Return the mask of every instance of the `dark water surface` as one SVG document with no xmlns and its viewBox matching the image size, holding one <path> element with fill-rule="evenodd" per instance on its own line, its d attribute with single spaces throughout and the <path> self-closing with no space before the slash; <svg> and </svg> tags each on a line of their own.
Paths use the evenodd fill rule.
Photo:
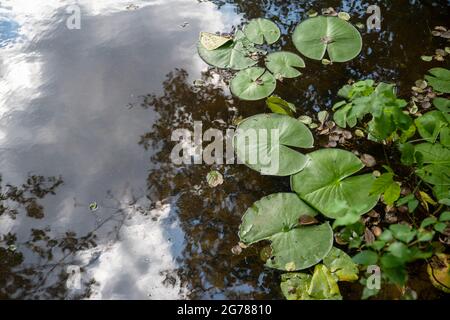
<svg viewBox="0 0 450 320">
<path fill-rule="evenodd" d="M 170 161 L 172 131 L 177 128 L 193 128 L 193 121 L 202 121 L 205 130 L 212 127 L 225 130 L 238 118 L 268 111 L 263 102 L 243 102 L 231 97 L 221 80 L 230 75 L 207 67 L 196 55 L 196 42 L 200 31 L 227 32 L 251 18 L 266 17 L 276 22 L 284 33 L 276 47 L 295 52 L 289 36 L 297 23 L 306 18 L 306 11 L 332 6 L 350 13 L 354 22 L 366 22 L 368 1 L 211 1 L 179 0 L 118 1 L 111 0 L 81 1 L 81 30 L 69 30 L 66 26 L 67 6 L 77 1 L 44 1 L 10 0 L 0 3 L 0 298 L 74 298 L 133 299 L 190 297 L 195 298 L 281 298 L 278 273 L 263 267 L 257 246 L 236 257 L 230 250 L 238 242 L 237 231 L 243 212 L 256 200 L 271 193 L 289 190 L 288 178 L 264 177 L 243 166 L 173 165 Z M 351 62 L 325 67 L 319 62 L 308 60 L 302 77 L 279 84 L 275 93 L 296 104 L 299 114 L 310 114 L 330 107 L 335 100 L 338 89 L 350 79 L 371 78 L 378 81 L 395 82 L 403 98 L 408 98 L 411 85 L 431 67 L 445 62 L 424 63 L 419 57 L 443 45 L 442 39 L 432 38 L 430 30 L 437 25 L 449 25 L 449 1 L 370 1 L 381 6 L 382 24 L 380 32 L 362 32 L 364 44 L 362 54 Z M 226 179 L 223 185 L 213 189 L 208 186 L 205 177 L 212 168 L 221 171 Z M 436 295 L 419 272 L 414 279 L 421 298 L 431 298 Z M 358 298 L 358 288 L 344 290 L 346 298 Z M 207 84 L 199 89 L 193 85 L 195 79 L 203 79 Z M 98 209 L 92 211 L 88 204 L 97 202 Z"/>
</svg>

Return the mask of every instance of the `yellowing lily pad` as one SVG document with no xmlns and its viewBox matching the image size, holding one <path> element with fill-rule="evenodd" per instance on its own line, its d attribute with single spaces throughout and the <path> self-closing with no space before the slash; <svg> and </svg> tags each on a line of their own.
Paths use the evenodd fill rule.
<svg viewBox="0 0 450 320">
<path fill-rule="evenodd" d="M 233 38 L 220 36 L 212 33 L 206 32 L 201 32 L 200 35 L 200 41 L 201 45 L 208 50 L 214 50 L 218 48 L 231 41 L 233 40 L 231 39 Z"/>
</svg>

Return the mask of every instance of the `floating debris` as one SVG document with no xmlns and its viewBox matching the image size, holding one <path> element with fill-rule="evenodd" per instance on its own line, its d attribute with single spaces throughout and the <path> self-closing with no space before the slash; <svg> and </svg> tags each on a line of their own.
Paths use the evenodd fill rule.
<svg viewBox="0 0 450 320">
<path fill-rule="evenodd" d="M 360 158 L 363 163 L 366 167 L 374 167 L 376 164 L 376 159 L 371 155 L 367 154 L 363 154 Z"/>
<path fill-rule="evenodd" d="M 231 252 L 235 255 L 240 255 L 242 253 L 242 249 L 240 245 L 239 244 L 237 245 L 233 247 L 232 246 Z"/>
<path fill-rule="evenodd" d="M 134 4 L 130 4 L 126 6 L 126 10 L 135 10 L 139 9 L 139 6 Z"/>
<path fill-rule="evenodd" d="M 209 186 L 213 188 L 223 184 L 224 180 L 222 175 L 220 172 L 213 170 L 208 173 L 206 178 Z"/>
<path fill-rule="evenodd" d="M 93 202 L 89 204 L 89 209 L 94 212 L 95 211 L 99 210 L 98 209 L 98 205 L 97 202 Z"/>
<path fill-rule="evenodd" d="M 312 9 L 311 9 L 305 13 L 309 16 L 307 17 L 315 17 L 319 14 L 318 13 L 316 10 Z"/>
<path fill-rule="evenodd" d="M 178 26 L 182 27 L 180 28 L 187 28 L 185 27 L 189 26 L 189 22 L 184 22 Z"/>
<path fill-rule="evenodd" d="M 338 15 L 339 18 L 346 21 L 349 21 L 351 17 L 347 12 L 339 12 Z"/>
</svg>

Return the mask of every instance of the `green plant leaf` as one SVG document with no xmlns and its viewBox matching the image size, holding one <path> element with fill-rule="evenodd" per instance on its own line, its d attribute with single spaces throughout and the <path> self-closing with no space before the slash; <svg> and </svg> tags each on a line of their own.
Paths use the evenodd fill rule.
<svg viewBox="0 0 450 320">
<path fill-rule="evenodd" d="M 445 147 L 440 144 L 423 143 L 415 146 L 416 156 L 420 152 L 422 159 L 422 163 L 442 165 L 450 165 L 450 149 Z"/>
<path fill-rule="evenodd" d="M 435 110 L 427 113 L 420 117 L 415 120 L 415 124 L 419 132 L 420 136 L 426 140 L 426 141 L 431 143 L 435 143 L 439 135 L 442 128 L 448 125 L 448 123 L 441 111 Z"/>
<path fill-rule="evenodd" d="M 398 240 L 408 243 L 412 241 L 418 232 L 409 226 L 404 224 L 394 224 L 389 227 L 389 229 L 392 233 L 394 237 Z"/>
<path fill-rule="evenodd" d="M 450 124 L 450 99 L 447 99 L 439 97 L 433 100 L 433 104 L 438 110 L 442 112 L 443 115 Z"/>
<path fill-rule="evenodd" d="M 268 70 L 277 78 L 294 78 L 300 76 L 302 73 L 295 68 L 304 68 L 305 64 L 302 58 L 294 53 L 286 52 L 275 52 L 268 55 L 265 63 Z"/>
<path fill-rule="evenodd" d="M 408 262 L 411 258 L 411 253 L 408 247 L 408 246 L 401 242 L 395 242 L 390 245 L 389 246 L 387 250 L 389 252 L 396 257 L 406 262 Z"/>
<path fill-rule="evenodd" d="M 272 268 L 291 271 L 304 269 L 312 266 L 319 262 L 330 252 L 333 242 L 333 233 L 328 223 L 315 226 L 299 226 L 298 220 L 300 216 L 305 215 L 315 216 L 317 212 L 308 206 L 296 195 L 292 193 L 278 193 L 263 198 L 255 203 L 247 210 L 242 219 L 242 223 L 240 227 L 239 236 L 241 241 L 246 244 L 252 244 L 264 240 L 271 240 L 272 257 L 266 261 L 266 265 Z"/>
<path fill-rule="evenodd" d="M 323 259 L 323 263 L 329 270 L 332 274 L 336 276 L 338 281 L 354 281 L 358 279 L 358 273 L 359 273 L 357 265 L 353 261 L 351 257 L 341 250 L 335 247 L 333 247 L 327 256 Z"/>
<path fill-rule="evenodd" d="M 261 18 L 257 18 L 250 21 L 244 28 L 244 32 L 247 38 L 251 41 L 256 44 L 261 45 L 265 42 L 270 45 L 276 42 L 280 38 L 281 34 L 280 30 L 276 24 L 270 20 Z"/>
<path fill-rule="evenodd" d="M 435 230 L 440 233 L 443 233 L 447 226 L 447 224 L 443 222 L 438 222 L 434 227 Z"/>
<path fill-rule="evenodd" d="M 336 149 L 323 149 L 308 154 L 310 161 L 306 167 L 300 172 L 291 177 L 291 187 L 301 198 L 326 216 L 334 219 L 342 217 L 350 210 L 358 214 L 363 214 L 369 211 L 375 206 L 379 199 L 379 195 L 368 195 L 375 178 L 372 174 L 368 174 L 356 176 L 351 176 L 365 166 L 353 153 L 344 150 Z M 340 203 L 339 207 L 336 203 Z"/>
<path fill-rule="evenodd" d="M 393 179 L 394 178 L 394 174 L 389 172 L 383 174 L 379 177 L 373 182 L 372 187 L 370 191 L 370 194 L 382 194 L 389 188 L 391 184 L 395 183 Z"/>
<path fill-rule="evenodd" d="M 291 148 L 293 147 L 302 148 L 311 148 L 314 142 L 312 134 L 308 128 L 300 121 L 288 116 L 276 114 L 258 114 L 242 121 L 237 128 L 236 134 L 233 140 L 235 150 L 238 158 L 249 167 L 263 174 L 282 176 L 287 176 L 296 173 L 304 168 L 308 161 L 308 157 Z M 272 135 L 278 132 L 278 137 Z"/>
<path fill-rule="evenodd" d="M 425 78 L 428 82 L 433 88 L 434 90 L 445 93 L 450 93 L 450 70 L 442 68 L 434 68 L 429 70 L 430 75 L 425 75 Z"/>
<path fill-rule="evenodd" d="M 266 99 L 266 104 L 269 109 L 274 113 L 280 114 L 287 115 L 292 117 L 293 115 L 296 111 L 295 105 L 286 101 L 279 97 L 274 95 L 272 95 Z"/>
<path fill-rule="evenodd" d="M 317 60 L 323 60 L 326 51 L 331 61 L 336 62 L 343 62 L 348 61 L 354 58 L 360 53 L 362 46 L 362 39 L 360 33 L 354 26 L 347 22 L 336 17 L 328 17 L 320 16 L 305 20 L 297 26 L 293 34 L 293 42 L 297 49 L 304 55 L 309 58 Z"/>
<path fill-rule="evenodd" d="M 423 229 L 427 227 L 436 223 L 437 221 L 436 217 L 432 216 L 430 217 L 428 217 L 424 219 L 421 223 L 420 228 Z"/>
<path fill-rule="evenodd" d="M 441 222 L 443 222 L 450 221 L 450 211 L 445 211 L 447 212 L 444 212 L 440 215 L 439 220 Z"/>
<path fill-rule="evenodd" d="M 404 144 L 399 144 L 399 150 L 401 153 L 401 160 L 402 164 L 412 166 L 415 161 L 414 152 L 415 154 L 415 149 L 413 144 L 409 143 L 402 143 Z"/>
<path fill-rule="evenodd" d="M 251 101 L 258 100 L 268 97 L 272 94 L 276 87 L 276 80 L 274 76 L 263 68 L 257 67 L 252 67 L 247 69 L 239 71 L 236 75 L 231 81 L 230 87 L 232 94 L 233 94 L 243 100 L 247 100 Z"/>
<path fill-rule="evenodd" d="M 197 46 L 199 56 L 208 64 L 220 68 L 229 68 L 235 70 L 241 70 L 255 65 L 258 62 L 250 58 L 250 54 L 258 51 L 245 37 L 242 31 L 238 30 L 233 41 L 228 42 L 225 44 L 214 50 L 208 50 L 199 42 Z"/>
<path fill-rule="evenodd" d="M 390 184 L 388 188 L 385 191 L 383 195 L 384 197 L 384 202 L 389 205 L 393 205 L 399 198 L 401 193 L 401 189 L 399 184 L 395 182 L 391 184 Z"/>
<path fill-rule="evenodd" d="M 378 259 L 378 255 L 376 252 L 368 250 L 364 250 L 366 251 L 362 251 L 355 255 L 352 259 L 356 264 L 365 265 L 374 265 L 377 263 Z"/>
</svg>

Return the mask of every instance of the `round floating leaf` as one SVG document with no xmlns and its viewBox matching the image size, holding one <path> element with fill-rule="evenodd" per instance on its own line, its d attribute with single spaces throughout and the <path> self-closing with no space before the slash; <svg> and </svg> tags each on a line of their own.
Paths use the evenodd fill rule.
<svg viewBox="0 0 450 320">
<path fill-rule="evenodd" d="M 301 74 L 296 68 L 300 67 L 304 69 L 305 64 L 302 58 L 297 55 L 293 53 L 287 52 L 276 52 L 268 55 L 266 59 L 266 65 L 267 69 L 273 73 L 276 78 L 294 78 L 300 76 Z"/>
<path fill-rule="evenodd" d="M 313 275 L 301 273 L 293 273 L 283 274 L 281 278 L 281 289 L 286 299 L 291 300 L 340 300 L 342 299 L 337 282 L 328 268 L 324 265 L 319 264 L 315 267 Z"/>
<path fill-rule="evenodd" d="M 268 97 L 272 94 L 276 87 L 276 80 L 272 74 L 268 72 L 263 68 L 257 67 L 252 67 L 238 72 L 236 76 L 232 79 L 230 87 L 232 93 L 238 97 L 243 100 L 247 100 L 251 101 L 258 100 Z"/>
<path fill-rule="evenodd" d="M 323 149 L 308 154 L 310 161 L 302 171 L 291 177 L 291 187 L 302 199 L 326 216 L 334 219 L 342 217 L 351 210 L 354 214 L 364 214 L 373 208 L 379 200 L 379 194 L 369 195 L 375 178 L 372 174 L 368 174 L 357 176 L 350 176 L 363 168 L 364 164 L 352 153 L 344 150 L 336 149 Z"/>
<path fill-rule="evenodd" d="M 312 134 L 308 128 L 300 121 L 294 118 L 285 115 L 275 114 L 258 114 L 242 121 L 237 128 L 236 134 L 233 140 L 235 150 L 238 158 L 249 167 L 263 174 L 281 176 L 287 176 L 298 172 L 304 168 L 308 160 L 306 156 L 292 149 L 291 147 L 304 148 L 311 148 L 314 142 Z"/>
<path fill-rule="evenodd" d="M 276 24 L 268 19 L 258 18 L 259 19 L 254 19 L 249 22 L 244 29 L 244 33 L 249 40 L 256 44 L 261 45 L 265 42 L 268 44 L 272 44 L 279 40 L 281 34 L 280 30 Z"/>
<path fill-rule="evenodd" d="M 246 244 L 252 244 L 264 240 L 271 240 L 272 256 L 266 263 L 267 266 L 282 270 L 292 271 L 304 269 L 314 265 L 320 261 L 328 254 L 332 247 L 333 241 L 333 233 L 330 225 L 326 223 L 316 226 L 300 226 L 298 221 L 301 216 L 308 215 L 313 216 L 318 213 L 302 201 L 296 194 L 290 193 L 278 193 L 267 196 L 256 202 L 247 210 L 243 217 L 239 232 L 239 236 L 242 242 Z"/>
<path fill-rule="evenodd" d="M 293 36 L 293 42 L 297 49 L 304 55 L 309 58 L 317 60 L 323 60 L 326 51 L 331 61 L 336 62 L 343 62 L 348 61 L 356 57 L 360 52 L 362 48 L 362 39 L 358 30 L 348 22 L 336 17 L 325 17 L 321 16 L 308 19 L 298 25 L 295 30 Z"/>
<path fill-rule="evenodd" d="M 341 250 L 335 247 L 333 247 L 327 256 L 323 259 L 323 263 L 336 278 L 340 281 L 349 281 L 349 282 L 357 280 L 359 271 L 357 265 L 353 261 L 351 257 Z"/>
<path fill-rule="evenodd" d="M 242 31 L 237 31 L 234 40 L 226 43 L 214 50 L 209 50 L 203 46 L 201 42 L 199 42 L 197 47 L 199 55 L 207 64 L 221 68 L 229 68 L 235 70 L 241 70 L 255 65 L 257 62 L 250 57 L 251 53 L 259 51 L 252 46 L 248 39 L 246 39 Z"/>
</svg>

